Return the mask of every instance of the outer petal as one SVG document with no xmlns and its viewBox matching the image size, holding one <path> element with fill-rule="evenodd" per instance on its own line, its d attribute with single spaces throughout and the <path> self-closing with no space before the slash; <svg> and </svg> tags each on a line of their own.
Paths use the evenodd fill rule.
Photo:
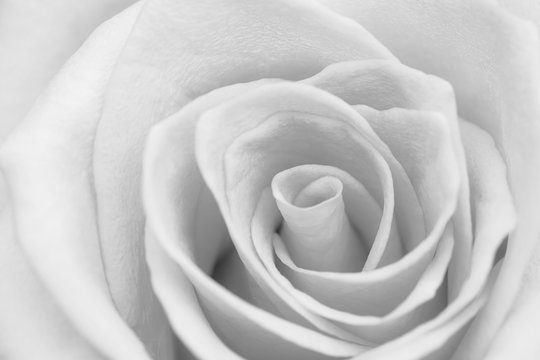
<svg viewBox="0 0 540 360">
<path fill-rule="evenodd" d="M 23 117 L 28 111 L 38 95 L 44 90 L 46 85 L 64 62 L 82 43 L 94 29 L 99 24 L 134 2 L 134 0 L 104 0 L 82 1 L 60 0 L 45 1 L 35 0 L 8 0 L 0 2 L 0 47 L 2 54 L 0 58 L 0 111 L 0 143 L 4 140 L 9 132 Z"/>
<path fill-rule="evenodd" d="M 540 39 L 540 2 L 533 0 L 495 0 L 511 13 L 516 15 L 523 19 L 528 20 L 534 23 Z"/>
<path fill-rule="evenodd" d="M 359 2 L 352 0 L 321 0 L 330 8 L 354 19 L 361 23 L 406 64 L 446 79 L 454 86 L 460 115 L 484 129 L 492 136 L 508 165 L 508 174 L 518 213 L 518 224 L 509 241 L 507 255 L 487 306 L 492 322 L 479 333 L 492 335 L 501 327 L 516 297 L 529 259 L 538 241 L 540 234 L 540 223 L 536 214 L 540 200 L 540 109 L 540 59 L 537 30 L 533 25 L 511 16 L 493 2 L 483 1 L 426 1 L 406 0 L 397 2 L 389 0 L 371 0 Z M 489 345 L 490 336 L 482 336 L 482 341 L 475 342 L 479 353 L 484 353 Z"/>
<path fill-rule="evenodd" d="M 528 265 L 521 290 L 515 303 L 513 309 L 503 327 L 497 334 L 488 352 L 486 359 L 491 360 L 503 360 L 511 358 L 526 360 L 537 360 L 540 356 L 540 345 L 537 338 L 538 330 L 540 326 L 540 312 L 539 308 L 540 300 L 540 283 L 539 248 L 538 246 L 532 260 Z"/>
<path fill-rule="evenodd" d="M 540 345 L 533 335 L 538 333 L 540 326 L 540 312 L 537 307 L 540 302 L 540 247 L 538 244 L 527 267 L 521 289 L 517 300 L 509 319 L 502 330 L 493 343 L 488 359 L 504 359 L 511 356 L 526 360 L 540 358 Z M 533 0 L 499 0 L 500 4 L 512 13 L 535 24 L 538 35 L 538 40 L 540 43 L 540 2 Z"/>
<path fill-rule="evenodd" d="M 150 359 L 144 346 L 119 315 L 111 299 L 103 268 L 96 225 L 95 203 L 92 182 L 92 147 L 103 98 L 103 93 L 118 54 L 139 11 L 139 6 L 134 6 L 100 28 L 71 60 L 40 100 L 29 116 L 6 143 L 1 152 L 1 166 L 6 178 L 12 201 L 16 236 L 31 264 L 57 303 L 78 332 L 109 359 Z M 158 354 L 160 348 L 172 350 L 167 344 L 167 322 L 160 318 L 158 305 L 147 285 L 145 289 L 146 313 L 139 313 L 139 320 L 152 319 L 136 323 L 137 330 L 155 356 L 167 358 L 167 353 Z M 136 297 L 133 302 L 142 300 Z"/>
<path fill-rule="evenodd" d="M 35 274 L 18 246 L 12 217 L 11 209 L 4 206 L 0 218 L 0 358 L 8 360 L 39 359 L 51 359 L 68 360 L 75 359 L 88 360 L 101 359 L 100 355 L 76 331 Z"/>
</svg>

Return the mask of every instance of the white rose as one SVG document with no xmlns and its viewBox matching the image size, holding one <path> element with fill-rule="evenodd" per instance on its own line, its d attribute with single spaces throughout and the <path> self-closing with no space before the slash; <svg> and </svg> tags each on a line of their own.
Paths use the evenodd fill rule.
<svg viewBox="0 0 540 360">
<path fill-rule="evenodd" d="M 151 0 L 133 5 L 98 28 L 63 67 L 1 149 L 0 163 L 4 179 L 0 258 L 0 356 L 7 359 L 171 359 L 195 356 L 204 359 L 507 359 L 535 359 L 540 353 L 535 335 L 540 327 L 537 242 L 540 228 L 537 212 L 540 172 L 540 76 L 537 28 L 489 1 L 319 1 L 210 1 Z M 41 68 L 35 53 L 12 72 L 7 68 L 28 53 L 4 31 L 0 40 L 12 55 L 1 70 L 13 100 L 2 109 L 9 130 L 64 56 L 102 17 L 128 2 L 86 5 L 97 16 L 74 15 L 68 19 L 85 19 L 78 36 L 55 45 Z M 508 7 L 513 13 L 535 21 L 534 3 Z M 18 30 L 29 39 L 37 39 L 29 25 Z M 16 28 L 15 17 L 7 17 L 7 30 Z M 42 43 L 33 40 L 28 47 L 36 53 Z M 22 78 L 29 70 L 35 80 L 24 83 Z"/>
</svg>

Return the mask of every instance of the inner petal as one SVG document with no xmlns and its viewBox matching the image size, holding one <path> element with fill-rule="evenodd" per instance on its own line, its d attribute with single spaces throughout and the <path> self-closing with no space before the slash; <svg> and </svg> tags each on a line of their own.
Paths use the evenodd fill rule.
<svg viewBox="0 0 540 360">
<path fill-rule="evenodd" d="M 336 199 L 341 198 L 341 203 L 343 203 L 342 199 L 343 185 L 341 181 L 337 178 L 332 176 L 326 176 L 312 182 L 301 190 L 293 200 L 293 205 L 300 208 L 313 208 L 319 205 L 323 205 L 320 203 L 331 202 L 337 204 Z"/>
<path fill-rule="evenodd" d="M 286 176 L 275 176 L 272 185 L 272 191 L 278 207 L 284 219 L 280 233 L 288 248 L 294 261 L 303 268 L 322 271 L 351 272 L 360 271 L 367 257 L 366 250 L 350 222 L 346 213 L 343 198 L 343 184 L 338 178 L 331 176 L 325 176 L 313 181 L 302 189 L 295 189 L 295 184 L 287 181 Z"/>
</svg>

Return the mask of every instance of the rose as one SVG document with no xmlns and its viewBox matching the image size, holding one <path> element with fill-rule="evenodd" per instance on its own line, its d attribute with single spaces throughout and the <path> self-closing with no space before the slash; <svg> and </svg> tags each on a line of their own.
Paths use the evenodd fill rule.
<svg viewBox="0 0 540 360">
<path fill-rule="evenodd" d="M 73 278 L 66 283 L 58 283 L 61 279 L 62 281 L 64 276 L 59 276 L 62 274 L 57 274 L 53 272 L 51 274 L 51 270 L 47 271 L 43 271 L 45 266 L 46 268 L 48 265 L 50 270 L 51 263 L 47 264 L 48 263 L 43 264 L 44 260 L 46 261 L 48 259 L 37 259 L 34 257 L 45 254 L 44 253 L 43 249 L 32 249 L 31 247 L 36 245 L 31 243 L 32 237 L 27 234 L 17 234 L 21 239 L 21 241 L 25 247 L 30 256 L 34 262 L 34 264 L 39 271 L 41 276 L 45 277 L 45 282 L 50 282 L 46 285 L 49 285 L 51 291 L 57 299 L 58 303 L 65 307 L 65 312 L 69 315 L 71 320 L 78 326 L 80 331 L 91 340 L 94 345 L 99 347 L 101 351 L 110 354 L 116 354 L 115 351 L 121 352 L 120 353 L 125 355 L 124 351 L 136 351 L 141 348 L 136 345 L 135 343 L 132 347 L 125 343 L 133 340 L 129 333 L 125 334 L 126 333 L 122 334 L 122 327 L 119 329 L 112 329 L 118 331 L 111 331 L 111 336 L 117 336 L 117 339 L 121 339 L 124 340 L 119 342 L 120 346 L 118 348 L 103 346 L 103 343 L 100 343 L 100 339 L 99 335 L 100 335 L 96 329 L 100 330 L 103 329 L 104 324 L 108 325 L 118 324 L 114 320 L 114 310 L 111 314 L 111 318 L 104 316 L 105 320 L 99 324 L 101 327 L 96 326 L 92 327 L 84 326 L 89 324 L 88 323 L 84 323 L 94 319 L 85 318 L 84 311 L 80 311 L 77 307 L 77 305 L 80 305 L 80 301 L 76 301 L 70 302 L 71 298 L 65 298 L 66 295 L 73 296 L 73 294 L 66 294 L 72 291 L 65 292 L 65 288 L 61 288 L 64 286 L 73 285 Z M 122 290 L 118 291 L 115 296 L 114 287 L 115 286 L 111 285 L 112 293 L 113 291 L 113 296 L 117 302 L 121 304 L 117 306 L 125 313 L 123 314 L 131 324 L 135 323 L 134 326 L 135 328 L 141 336 L 147 343 L 151 343 L 151 340 L 149 341 L 147 336 L 144 336 L 147 334 L 142 334 L 144 326 L 137 325 L 137 320 L 130 319 L 130 315 L 128 309 L 127 311 L 125 307 L 121 306 L 123 304 L 117 299 L 122 297 L 118 295 L 119 291 L 121 294 Z M 95 278 L 90 277 L 88 276 L 82 276 L 78 279 L 82 284 L 79 289 L 81 290 L 82 294 L 88 294 L 88 290 L 95 290 L 89 285 L 95 284 L 96 281 Z M 99 301 L 95 302 L 102 305 L 103 309 L 97 309 L 102 311 L 96 311 L 96 313 L 101 315 L 105 315 L 107 311 L 110 311 L 110 307 L 106 307 L 109 305 L 104 299 L 100 298 L 100 292 L 90 292 L 91 298 Z M 17 197 L 17 191 L 13 191 L 14 198 L 19 198 L 17 199 L 21 201 L 15 201 L 15 204 L 23 208 L 23 210 L 20 209 L 14 209 L 21 213 L 21 211 L 24 215 L 24 210 L 29 210 L 29 205 L 25 203 L 24 193 L 20 191 Z M 17 176 L 17 172 L 23 171 L 20 169 L 24 169 L 24 162 L 21 168 L 18 163 L 20 159 L 17 158 L 15 162 L 17 166 L 13 167 L 13 166 L 7 171 L 9 176 Z M 84 204 L 81 206 L 82 210 L 75 213 L 79 214 L 77 221 L 81 221 L 85 222 L 92 218 L 91 216 L 85 217 L 81 215 L 85 214 L 84 210 L 88 208 L 84 206 L 88 204 Z M 58 259 L 65 261 L 73 260 L 74 259 L 69 257 L 75 255 L 71 253 L 65 254 L 61 252 L 57 252 L 54 256 L 66 256 L 66 259 Z M 65 218 L 62 217 L 63 214 L 55 214 L 56 218 L 61 220 L 57 220 L 59 224 L 66 225 Z M 33 218 L 31 217 L 20 216 L 18 220 L 19 222 L 23 221 L 32 221 Z M 41 141 L 45 141 L 50 142 L 52 137 L 53 140 L 57 140 L 56 136 L 52 136 L 47 137 L 43 137 Z M 30 169 L 34 169 L 33 171 L 39 170 L 35 164 L 30 163 L 25 166 Z M 50 231 L 59 231 L 54 226 L 51 228 L 41 228 L 49 231 L 47 234 L 50 235 Z M 48 134 L 58 134 L 58 129 L 54 129 L 52 130 L 48 130 Z M 142 292 L 143 294 L 147 294 L 147 290 L 142 286 L 137 287 L 133 287 L 136 289 L 143 289 Z M 49 236 L 47 245 L 54 245 L 49 238 L 54 240 L 54 236 Z M 50 154 L 50 149 L 51 143 L 47 143 L 41 146 L 49 149 Z M 17 226 L 23 233 L 28 230 L 23 226 Z M 53 176 L 57 176 L 64 177 L 65 175 L 60 172 L 56 172 Z M 515 264 L 513 265 L 508 265 L 507 268 L 514 270 L 517 268 Z M 61 164 L 65 164 L 66 159 L 62 159 L 62 161 L 58 161 L 56 165 Z M 39 117 L 43 116 L 43 114 L 39 114 L 39 111 L 36 111 L 40 116 L 34 114 L 33 117 L 37 119 Z M 21 137 L 22 136 L 23 141 L 25 136 L 19 134 L 24 131 L 24 127 L 18 135 L 20 141 Z M 75 113 L 80 114 L 80 108 L 75 107 L 75 110 L 73 110 Z M 502 144 L 506 144 L 500 139 L 500 147 L 505 150 L 505 148 Z M 49 203 L 46 201 L 41 201 L 43 202 L 37 202 L 42 206 Z M 51 111 L 56 110 L 49 106 L 49 109 L 45 108 L 46 109 L 41 111 Z M 18 143 L 17 138 L 17 134 L 12 141 L 12 143 Z M 11 149 L 12 153 L 10 154 L 18 153 L 12 148 L 16 145 L 11 145 Z M 73 269 L 74 272 L 78 270 L 76 266 L 71 266 L 68 268 Z M 66 206 L 63 212 L 69 212 L 70 207 Z M 518 78 L 518 83 L 525 84 L 525 82 L 521 81 L 523 79 Z M 66 229 L 62 229 L 63 234 L 69 234 Z M 164 80 L 159 83 L 164 86 L 167 84 Z M 73 180 L 73 174 L 66 174 L 72 176 L 65 176 Z M 48 199 L 43 199 L 37 198 L 39 199 L 31 199 L 31 201 L 44 200 Z M 508 149 L 504 152 L 506 157 L 510 157 L 506 153 L 510 151 Z M 108 275 L 110 281 L 110 277 L 109 273 L 114 270 L 110 270 L 110 266 L 109 266 Z M 32 114 L 29 121 L 28 119 L 28 123 L 32 124 Z M 85 89 L 92 88 L 88 84 L 84 84 L 87 85 Z M 455 78 L 450 80 L 454 80 L 454 85 L 458 88 L 458 87 L 455 83 L 456 82 Z M 50 189 L 50 186 L 46 186 L 42 189 Z M 520 243 L 517 240 L 511 243 L 512 244 Z M 41 194 L 41 189 L 38 189 L 37 194 Z M 77 230 L 77 225 L 70 228 Z M 70 201 L 71 206 L 79 206 L 79 204 L 73 204 L 72 205 Z M 526 187 L 527 193 L 532 190 Z M 69 188 L 73 189 L 73 181 Z M 90 242 L 91 250 L 94 243 Z M 23 184 L 27 185 L 29 181 L 25 181 Z M 91 273 L 92 277 L 96 275 L 95 271 L 94 273 Z M 493 296 L 492 299 L 500 298 L 500 296 L 498 297 Z M 35 128 L 29 133 L 36 132 Z M 76 233 L 76 235 L 83 231 L 79 230 Z M 152 315 L 152 318 L 155 319 L 157 315 Z M 30 207 L 31 212 L 36 210 Z M 78 248 L 71 251 L 80 251 Z M 62 338 L 63 341 L 66 340 L 64 335 Z M 30 161 L 27 157 L 23 160 Z M 406 61 L 410 61 L 414 63 L 413 60 L 410 59 Z M 467 105 L 467 101 L 466 97 L 464 101 Z M 78 142 L 75 145 L 81 146 Z M 75 186 L 82 185 L 75 183 Z M 65 150 L 61 153 L 65 155 Z M 72 168 L 73 169 L 77 168 L 74 165 Z M 12 186 L 16 187 L 16 185 L 12 183 Z M 91 202 L 91 200 L 86 199 L 86 201 Z M 109 244 L 105 240 L 104 244 Z M 474 337 L 471 336 L 467 339 L 474 338 Z M 9 162 L 9 156 L 5 155 L 8 159 Z M 80 179 L 76 179 L 76 181 L 81 181 Z M 83 186 L 86 180 L 83 180 Z M 383 33 L 380 37 L 384 37 Z M 402 54 L 404 58 L 406 54 Z M 7 149 L 9 150 L 10 148 L 8 145 Z M 534 162 L 530 163 L 534 166 Z M 28 215 L 32 216 L 32 212 Z M 514 245 L 513 244 L 514 248 L 518 245 Z M 114 280 L 109 282 L 114 283 Z M 124 337 L 123 336 L 127 337 L 127 341 Z M 29 157 L 30 159 L 30 155 L 34 155 L 30 153 Z M 23 197 L 21 200 L 21 193 Z M 98 254 L 94 256 L 99 257 Z M 113 264 L 114 266 L 114 261 L 111 261 Z M 53 281 L 56 283 L 51 284 Z M 510 95 L 505 93 L 504 95 Z M 527 103 L 525 100 L 523 103 Z M 88 106 L 88 103 L 84 104 Z M 91 102 L 90 105 L 94 105 Z M 81 130 L 87 130 L 86 128 Z M 24 142 L 20 142 L 23 144 L 24 146 Z M 8 153 L 9 155 L 9 151 L 5 151 Z M 15 175 L 12 175 L 14 171 Z M 78 228 L 82 230 L 82 227 Z M 151 245 L 154 242 L 150 242 Z M 506 271 L 510 273 L 510 270 Z M 31 257 L 34 253 L 33 258 Z M 80 294 L 75 293 L 79 296 Z M 77 62 L 74 60 L 75 64 Z M 78 171 L 73 171 L 76 173 Z M 66 200 L 71 200 L 70 198 Z M 50 225 L 49 223 L 45 225 Z M 107 252 L 105 250 L 105 255 Z M 94 263 L 90 265 L 95 265 Z M 104 338 L 101 338 L 101 342 L 102 340 Z M 196 351 L 201 351 L 200 349 Z M 460 87 L 463 88 L 463 85 Z M 54 232 L 52 235 L 55 235 Z M 54 159 L 55 161 L 58 159 Z M 458 228 L 458 230 L 460 229 L 462 228 Z M 516 238 L 518 238 L 516 234 Z M 144 278 L 144 274 L 142 277 Z M 518 278 L 520 277 L 516 275 Z M 380 347 L 381 349 L 384 347 Z M 506 99 L 505 97 L 502 98 Z M 29 219 L 31 220 L 24 220 Z M 88 261 L 87 259 L 84 260 Z M 80 281 L 85 280 L 87 281 Z M 503 281 L 500 282 L 504 283 Z M 516 186 L 513 187 L 516 188 Z M 513 191 L 516 192 L 516 190 Z M 114 276 L 111 277 L 114 278 Z M 489 307 L 486 308 L 489 309 Z M 113 57 L 115 56 L 110 56 Z M 159 97 L 162 98 L 164 97 Z M 497 99 L 499 98 L 494 98 Z M 42 136 L 44 135 L 39 135 Z M 503 191 L 504 193 L 504 188 Z M 39 207 L 38 210 L 39 212 Z M 78 225 L 80 224 L 75 224 Z M 104 245 L 107 246 L 109 245 Z M 106 259 L 106 254 L 105 257 Z M 99 271 L 98 274 L 99 276 Z M 506 275 L 509 276 L 511 275 Z M 71 279 L 66 279 L 69 280 Z M 186 289 L 187 290 L 190 288 Z"/>
<path fill-rule="evenodd" d="M 355 24 L 321 6 L 299 2 L 243 3 L 153 1 L 133 7 L 105 25 L 73 57 L 2 150 L 2 165 L 12 203 L 3 213 L 5 239 L 17 238 L 38 278 L 26 272 L 22 290 L 12 275 L 2 314 L 2 351 L 5 356 L 76 357 L 149 358 L 141 342 L 153 358 L 170 358 L 174 342 L 168 323 L 196 356 L 215 358 L 240 355 L 258 358 L 272 350 L 277 357 L 306 357 L 419 358 L 453 351 L 459 359 L 510 354 L 534 356 L 534 343 L 526 336 L 508 343 L 509 336 L 535 329 L 534 312 L 534 261 L 530 267 L 515 310 L 509 313 L 537 234 L 534 212 L 538 168 L 536 145 L 537 48 L 528 26 L 489 3 L 420 5 L 415 2 L 350 4 L 342 2 L 326 5 L 359 21 Z M 342 313 L 321 301 L 343 301 L 339 306 L 354 306 L 354 298 L 321 293 L 328 285 L 343 291 L 344 274 L 322 276 L 288 267 L 285 250 L 307 266 L 335 266 L 335 260 L 323 264 L 312 255 L 300 260 L 306 249 L 294 252 L 295 243 L 266 242 L 275 209 L 266 189 L 260 203 L 258 196 L 274 175 L 248 169 L 236 176 L 242 187 L 223 192 L 225 183 L 219 171 L 225 148 L 246 128 L 240 126 L 248 108 L 259 121 L 278 107 L 283 111 L 315 112 L 318 117 L 292 120 L 305 135 L 336 145 L 336 137 L 367 150 L 365 164 L 374 166 L 385 186 L 372 202 L 375 206 L 383 197 L 382 214 L 389 214 L 389 174 L 395 191 L 396 226 L 383 228 L 394 236 L 415 240 L 415 212 L 411 186 L 418 194 L 428 237 L 417 247 L 434 260 L 420 270 L 418 288 L 391 317 L 376 312 L 398 304 L 374 304 L 368 318 Z M 191 219 L 211 224 L 202 238 L 217 239 L 210 230 L 221 231 L 220 214 L 224 217 L 246 268 L 257 307 L 248 304 L 206 276 L 220 249 L 214 243 L 198 249 L 188 231 Z M 356 195 L 354 181 L 334 168 L 294 168 L 276 177 L 274 191 L 285 212 L 289 182 L 313 174 L 334 174 L 314 189 L 336 191 Z M 280 118 L 235 139 L 228 158 L 257 154 L 262 138 L 280 131 Z M 512 229 L 512 201 L 518 216 L 500 272 L 490 270 L 497 245 Z M 203 195 L 203 214 L 192 208 L 199 169 L 221 209 L 212 208 L 212 196 Z M 160 301 L 152 293 L 143 250 L 144 218 L 139 199 L 141 169 L 148 224 L 146 234 L 152 282 Z M 431 289 L 448 274 L 449 305 L 433 309 Z M 399 64 L 360 24 L 368 30 L 406 64 L 444 78 L 453 86 L 462 120 L 458 121 L 451 89 L 446 82 Z M 381 252 L 379 236 L 366 265 L 375 267 L 377 258 L 390 262 L 402 254 Z M 227 280 L 235 266 L 224 266 L 217 279 L 237 293 L 247 289 Z M 229 84 L 274 77 L 303 81 L 304 85 L 268 81 L 225 87 Z M 474 229 L 473 245 L 468 248 L 468 180 Z M 272 266 L 271 245 L 275 245 L 279 270 L 297 279 L 288 284 Z M 151 133 L 142 170 L 141 152 L 149 127 L 169 116 Z M 290 156 L 293 144 L 283 132 L 277 143 Z M 372 289 L 387 294 L 389 282 L 379 278 Z M 36 345 L 29 349 L 20 346 L 21 333 Z M 306 274 L 316 278 L 322 288 L 301 281 Z M 391 301 L 402 301 L 404 294 L 391 288 Z M 222 329 L 230 323 L 245 330 L 240 334 Z M 422 158 L 426 148 L 437 150 L 436 157 Z M 270 157 L 251 166 L 274 166 Z M 415 266 L 395 265 L 407 275 Z M 503 158 L 506 163 L 511 190 L 506 186 Z M 369 297 L 354 284 L 355 295 Z M 27 312 L 37 317 L 31 320 L 20 315 Z M 344 159 L 351 151 L 343 151 L 337 160 Z M 365 104 L 357 108 L 359 115 L 348 105 Z M 526 148 L 531 159 L 521 160 Z M 319 117 L 333 119 L 327 126 Z M 471 252 L 469 275 L 467 248 Z M 250 214 L 256 204 L 261 210 Z M 9 265 L 25 266 L 14 260 Z"/>
</svg>

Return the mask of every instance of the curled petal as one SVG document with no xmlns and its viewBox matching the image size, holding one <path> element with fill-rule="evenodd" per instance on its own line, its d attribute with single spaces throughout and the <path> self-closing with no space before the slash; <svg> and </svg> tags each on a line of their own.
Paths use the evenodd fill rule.
<svg viewBox="0 0 540 360">
<path fill-rule="evenodd" d="M 274 178 L 272 185 L 274 196 L 284 220 L 280 232 L 287 245 L 293 252 L 299 264 L 304 267 L 315 270 L 338 271 L 359 271 L 366 258 L 366 251 L 362 242 L 348 218 L 343 197 L 343 184 L 339 178 L 327 175 L 314 180 L 302 188 L 296 189 L 297 184 L 292 185 L 289 179 L 279 175 Z M 293 192 L 287 196 L 283 195 L 284 191 Z"/>
</svg>

